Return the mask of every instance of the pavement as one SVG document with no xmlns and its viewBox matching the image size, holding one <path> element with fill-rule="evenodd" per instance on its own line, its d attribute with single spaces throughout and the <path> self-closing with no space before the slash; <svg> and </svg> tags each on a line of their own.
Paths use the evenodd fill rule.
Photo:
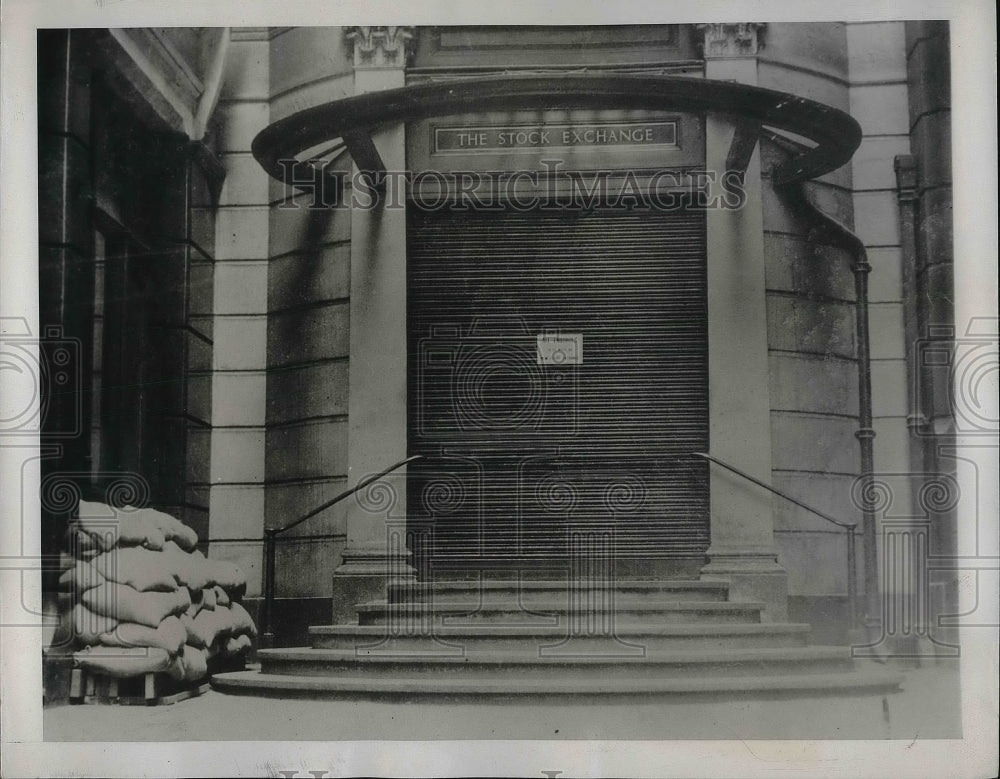
<svg viewBox="0 0 1000 779">
<path fill-rule="evenodd" d="M 898 668 L 904 675 L 903 690 L 888 695 L 763 698 L 751 696 L 723 699 L 701 696 L 657 696 L 614 699 L 540 698 L 529 701 L 499 696 L 486 701 L 465 698 L 379 699 L 366 697 L 334 699 L 275 698 L 226 694 L 213 690 L 199 697 L 164 706 L 67 705 L 47 706 L 42 714 L 45 741 L 115 741 L 138 742 L 205 741 L 311 741 L 484 739 L 545 740 L 796 739 L 934 739 L 962 737 L 958 663 L 938 660 L 916 668 Z"/>
</svg>

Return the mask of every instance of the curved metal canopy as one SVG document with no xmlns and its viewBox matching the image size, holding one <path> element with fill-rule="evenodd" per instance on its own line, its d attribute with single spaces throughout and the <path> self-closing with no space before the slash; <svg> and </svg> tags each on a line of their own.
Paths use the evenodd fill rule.
<svg viewBox="0 0 1000 779">
<path fill-rule="evenodd" d="M 750 157 L 746 150 L 748 134 L 757 142 L 754 128 L 764 125 L 813 140 L 817 145 L 775 166 L 771 173 L 775 184 L 786 184 L 816 177 L 846 164 L 861 143 L 861 128 L 853 117 L 838 109 L 795 95 L 733 82 L 688 77 L 630 74 L 576 74 L 497 76 L 421 84 L 353 96 L 300 111 L 265 128 L 255 138 L 251 147 L 255 157 L 270 175 L 280 179 L 309 162 L 288 163 L 299 153 L 340 136 L 361 170 L 381 170 L 382 164 L 370 136 L 373 129 L 388 123 L 473 112 L 536 109 L 644 109 L 716 114 L 731 117 L 739 128 L 730 155 Z M 302 181 L 301 169 L 294 174 L 296 181 Z"/>
</svg>

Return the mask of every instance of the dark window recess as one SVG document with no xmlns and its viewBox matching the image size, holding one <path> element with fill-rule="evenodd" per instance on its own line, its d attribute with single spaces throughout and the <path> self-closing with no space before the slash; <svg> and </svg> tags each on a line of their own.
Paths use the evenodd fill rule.
<svg viewBox="0 0 1000 779">
<path fill-rule="evenodd" d="M 42 523 L 45 553 L 54 555 L 63 547 L 66 521 L 76 513 L 76 496 L 116 504 L 149 504 L 171 512 L 203 531 L 196 521 L 207 511 L 191 499 L 189 485 L 208 482 L 208 457 L 189 446 L 189 431 L 206 423 L 192 417 L 188 396 L 188 344 L 198 335 L 192 332 L 190 309 L 191 263 L 212 260 L 198 253 L 192 239 L 191 209 L 201 191 L 189 139 L 155 122 L 140 108 L 141 98 L 125 89 L 127 82 L 101 55 L 91 39 L 95 32 L 39 34 L 39 95 L 71 88 L 74 96 L 63 103 L 40 102 L 39 119 L 46 141 L 39 147 L 40 207 L 47 217 L 40 221 L 40 319 L 43 327 L 56 327 L 78 361 L 53 374 L 70 378 L 43 389 L 44 437 L 61 444 L 56 456 L 45 457 L 42 466 Z M 66 56 L 79 56 L 80 68 L 66 69 Z M 212 203 L 202 196 L 195 205 L 206 207 Z"/>
</svg>

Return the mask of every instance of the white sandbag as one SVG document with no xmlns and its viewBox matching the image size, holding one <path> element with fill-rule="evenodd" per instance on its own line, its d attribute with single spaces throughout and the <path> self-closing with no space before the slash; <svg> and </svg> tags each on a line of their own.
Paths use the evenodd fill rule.
<svg viewBox="0 0 1000 779">
<path fill-rule="evenodd" d="M 93 539 L 104 552 L 116 546 L 144 546 L 149 549 L 162 550 L 165 538 L 162 530 L 145 515 L 138 510 L 121 510 L 99 503 L 80 501 L 76 526 Z"/>
<path fill-rule="evenodd" d="M 226 607 L 230 605 L 230 597 L 222 587 L 215 585 L 213 589 L 215 593 L 217 606 Z"/>
<path fill-rule="evenodd" d="M 223 645 L 223 649 L 222 653 L 226 656 L 234 656 L 247 651 L 252 645 L 252 640 L 246 633 L 236 636 L 232 636 L 226 639 Z"/>
<path fill-rule="evenodd" d="M 83 602 L 88 608 L 97 613 L 114 618 L 121 622 L 131 622 L 155 628 L 169 615 L 183 613 L 190 604 L 190 596 L 186 588 L 180 588 L 173 592 L 140 592 L 127 585 L 109 582 L 105 582 L 102 586 L 83 592 Z"/>
<path fill-rule="evenodd" d="M 87 590 L 101 585 L 106 579 L 97 571 L 91 562 L 77 560 L 75 566 L 64 571 L 59 577 L 58 586 L 60 591 L 77 595 Z"/>
<path fill-rule="evenodd" d="M 118 546 L 126 546 L 135 545 L 158 551 L 162 550 L 166 539 L 163 531 L 146 517 L 140 514 L 131 514 L 124 512 L 119 513 L 120 526 Z"/>
<path fill-rule="evenodd" d="M 246 579 L 240 567 L 230 561 L 208 558 L 207 563 L 210 582 L 220 586 L 229 593 L 246 589 Z"/>
<path fill-rule="evenodd" d="M 117 528 L 105 528 L 99 531 L 95 530 L 88 530 L 78 522 L 71 522 L 67 528 L 66 539 L 67 546 L 77 558 L 86 559 L 94 556 L 108 549 L 113 548 L 117 540 Z"/>
<path fill-rule="evenodd" d="M 252 636 L 257 636 L 257 629 L 251 617 L 244 607 L 240 603 L 232 602 L 229 608 L 233 616 L 233 626 L 231 632 L 234 634 L 246 633 Z"/>
<path fill-rule="evenodd" d="M 201 591 L 196 591 L 190 594 L 192 594 L 190 606 L 185 611 L 183 616 L 186 616 L 193 619 L 202 609 L 202 600 L 198 596 Z"/>
<path fill-rule="evenodd" d="M 91 523 L 97 523 L 106 525 L 115 522 L 117 517 L 117 509 L 101 502 L 80 500 L 78 504 L 77 513 L 79 521 L 83 526 L 90 527 Z"/>
<path fill-rule="evenodd" d="M 217 604 L 216 587 L 208 587 L 201 591 L 200 598 L 202 604 L 202 608 L 211 610 L 215 609 Z"/>
<path fill-rule="evenodd" d="M 198 640 L 193 621 L 194 617 L 186 613 L 178 616 L 186 631 L 186 644 L 195 645 L 193 642 Z"/>
<path fill-rule="evenodd" d="M 237 617 L 232 610 L 232 604 L 228 607 L 217 607 L 216 612 L 216 638 L 227 638 L 237 633 Z"/>
<path fill-rule="evenodd" d="M 69 626 L 76 641 L 82 644 L 92 645 L 100 643 L 101 634 L 114 630 L 117 624 L 115 619 L 96 613 L 78 602 L 68 613 Z"/>
<path fill-rule="evenodd" d="M 198 537 L 195 531 L 186 525 L 178 521 L 177 526 L 171 538 L 183 549 L 189 551 L 193 551 L 196 547 L 198 543 Z"/>
<path fill-rule="evenodd" d="M 97 547 L 90 549 L 82 549 L 78 550 L 78 558 L 84 561 L 89 561 L 103 553 L 101 549 Z"/>
<path fill-rule="evenodd" d="M 194 617 L 181 619 L 187 631 L 187 643 L 196 647 L 203 648 L 211 647 L 221 635 L 228 635 L 231 622 L 228 610 L 217 609 L 215 610 L 204 610 Z"/>
<path fill-rule="evenodd" d="M 163 551 L 167 558 L 167 564 L 177 581 L 191 590 L 197 592 L 209 586 L 208 571 L 205 557 L 199 550 L 189 553 L 180 548 L 174 540 L 165 542 Z"/>
<path fill-rule="evenodd" d="M 201 679 L 207 675 L 207 652 L 202 648 L 196 647 L 188 644 L 184 646 L 180 655 L 178 656 L 183 667 L 183 679 L 187 681 L 196 681 Z"/>
<path fill-rule="evenodd" d="M 193 590 L 202 590 L 212 585 L 211 572 L 209 562 L 201 551 L 197 549 L 189 553 L 185 553 L 189 566 L 189 578 L 188 587 Z"/>
<path fill-rule="evenodd" d="M 118 678 L 128 677 L 165 670 L 170 666 L 172 658 L 166 650 L 158 648 L 137 647 L 133 648 L 98 646 L 93 646 L 74 653 L 73 657 L 76 664 L 91 671 Z"/>
<path fill-rule="evenodd" d="M 174 517 L 164 512 L 149 508 L 136 510 L 144 520 L 149 522 L 162 532 L 166 541 L 172 540 L 185 551 L 193 550 L 198 543 L 197 535 L 193 530 Z"/>
<path fill-rule="evenodd" d="M 81 500 L 78 505 L 78 518 L 69 525 L 67 532 L 70 539 L 70 549 L 79 552 L 97 550 L 104 551 L 114 547 L 119 536 L 119 524 L 116 510 L 106 504 Z"/>
<path fill-rule="evenodd" d="M 155 629 L 147 626 L 134 623 L 121 623 L 112 631 L 101 634 L 100 639 L 101 643 L 108 646 L 127 647 L 153 647 L 163 649 L 172 655 L 176 655 L 182 648 L 186 640 L 187 636 L 185 628 L 177 616 L 169 616 Z"/>
<path fill-rule="evenodd" d="M 128 585 L 141 592 L 151 591 L 172 592 L 178 588 L 178 582 L 171 570 L 168 557 L 160 552 L 151 551 L 142 547 L 125 547 L 114 549 L 95 558 L 91 563 L 105 579 Z"/>
<path fill-rule="evenodd" d="M 164 671 L 166 673 L 173 679 L 176 681 L 183 681 L 185 669 L 182 654 L 183 656 L 183 646 L 182 650 L 172 658 L 171 662 Z"/>
</svg>

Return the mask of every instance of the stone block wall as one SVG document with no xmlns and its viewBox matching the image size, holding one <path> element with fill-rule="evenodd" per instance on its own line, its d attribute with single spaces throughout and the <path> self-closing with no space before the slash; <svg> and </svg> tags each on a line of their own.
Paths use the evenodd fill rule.
<svg viewBox="0 0 1000 779">
<path fill-rule="evenodd" d="M 347 487 L 347 425 L 350 271 L 350 210 L 313 208 L 312 196 L 270 180 L 268 312 L 267 479 L 266 517 L 269 526 L 287 525 L 341 492 Z M 353 94 L 353 61 L 351 48 L 339 27 L 290 29 L 271 38 L 270 83 L 271 122 L 276 121 L 292 113 Z M 332 580 L 346 537 L 344 503 L 317 515 L 288 533 L 278 548 L 278 597 L 303 598 L 307 609 L 323 622 L 329 621 Z M 340 155 L 341 163 L 349 162 L 347 155 Z"/>
<path fill-rule="evenodd" d="M 249 599 L 262 596 L 263 529 L 286 526 L 346 488 L 348 345 L 350 264 L 350 210 L 315 208 L 310 196 L 271 178 L 251 155 L 252 139 L 269 124 L 299 110 L 353 93 L 353 63 L 340 28 L 323 28 L 236 28 L 233 32 L 225 82 L 218 110 L 223 159 L 228 174 L 218 217 L 214 312 L 219 357 L 215 363 L 211 547 L 215 553 L 238 562 L 247 573 Z M 329 622 L 331 578 L 345 540 L 344 505 L 320 514 L 281 537 L 277 545 L 275 629 L 285 641 L 303 642 L 307 625 Z M 281 608 L 283 599 L 295 599 L 293 608 Z"/>
<path fill-rule="evenodd" d="M 311 198 L 268 177 L 252 157 L 249 143 L 264 126 L 300 110 L 355 93 L 351 50 L 339 27 L 234 30 L 227 80 L 218 113 L 227 179 L 216 229 L 213 326 L 217 357 L 213 368 L 212 544 L 241 563 L 259 595 L 262 529 L 286 525 L 347 486 L 351 217 L 349 209 L 311 209 Z M 919 95 L 909 95 L 906 69 L 940 48 L 933 30 L 908 31 L 902 22 L 767 25 L 757 60 L 756 83 L 818 100 L 852 113 L 863 127 L 863 142 L 851 163 L 811 184 L 816 201 L 865 241 L 871 263 L 871 334 L 876 470 L 895 474 L 907 464 L 906 347 L 904 340 L 901 242 L 892 158 L 910 150 L 910 138 L 929 147 L 947 143 L 940 84 L 933 79 Z M 849 253 L 814 240 L 803 212 L 773 188 L 765 174 L 782 153 L 768 142 L 762 143 L 764 237 L 773 484 L 844 520 L 861 520 L 852 489 L 860 469 L 856 432 L 858 411 L 854 284 Z M 846 590 L 846 536 L 841 530 L 778 499 L 774 503 L 776 541 L 782 564 L 788 569 L 793 618 L 842 623 Z M 302 598 L 323 614 L 346 539 L 346 504 L 311 519 L 278 546 L 278 598 Z M 928 225 L 940 225 L 947 160 L 930 154 L 921 195 Z M 936 261 L 924 264 L 928 280 L 950 261 L 950 232 L 924 227 L 925 241 Z M 349 158 L 334 153 L 334 164 L 349 170 Z"/>
<path fill-rule="evenodd" d="M 253 137 L 268 124 L 268 45 L 266 29 L 233 29 L 217 114 L 220 130 L 220 155 L 227 173 L 217 216 L 213 311 L 216 351 L 213 365 L 211 515 L 209 542 L 212 556 L 235 561 L 245 572 L 248 580 L 247 599 L 258 598 L 261 592 L 262 552 L 265 497 L 265 455 L 267 307 L 268 192 L 267 177 L 249 151 Z"/>
<path fill-rule="evenodd" d="M 906 76 L 909 89 L 908 122 L 910 146 L 916 177 L 913 206 L 915 221 L 908 277 L 915 288 L 914 299 L 903 314 L 915 337 L 908 354 L 913 418 L 909 440 L 915 468 L 923 474 L 914 480 L 912 505 L 919 530 L 927 534 L 930 554 L 946 560 L 955 554 L 977 554 L 978 533 L 970 526 L 964 547 L 959 544 L 957 515 L 982 517 L 974 495 L 958 493 L 959 479 L 978 484 L 980 478 L 971 462 L 952 455 L 956 432 L 980 436 L 991 428 L 983 419 L 956 419 L 950 383 L 955 382 L 955 391 L 974 398 L 975 366 L 981 369 L 982 361 L 968 356 L 982 354 L 980 344 L 995 343 L 996 323 L 955 321 L 952 193 L 950 27 L 946 21 L 905 22 Z M 953 570 L 930 571 L 929 621 L 932 636 L 955 642 L 955 631 L 935 628 L 937 615 L 958 613 L 959 574 Z M 954 353 L 955 373 L 941 365 L 940 355 Z M 936 501 L 932 487 L 936 482 L 945 488 Z"/>
<path fill-rule="evenodd" d="M 898 485 L 895 510 L 909 514 L 909 493 L 906 480 L 910 464 L 906 422 L 908 399 L 903 322 L 902 254 L 899 227 L 899 210 L 893 165 L 894 155 L 907 153 L 909 147 L 904 32 L 901 22 L 851 23 L 848 27 L 848 50 L 851 66 L 851 107 L 863 130 L 862 144 L 852 161 L 856 234 L 864 241 L 872 268 L 869 280 L 871 364 L 875 471 Z"/>
<path fill-rule="evenodd" d="M 789 196 L 774 188 L 766 176 L 763 183 L 772 451 L 772 482 L 776 487 L 843 521 L 858 521 L 861 516 L 850 495 L 860 467 L 857 441 L 858 389 L 855 326 L 855 293 L 849 253 L 814 240 L 811 221 Z M 774 498 L 775 538 L 781 564 L 788 570 L 789 618 L 811 622 L 821 638 L 829 638 L 846 623 L 847 536 L 840 528 L 779 498 Z M 759 85 L 807 97 L 846 111 L 850 108 L 848 32 L 844 23 L 788 24 L 768 24 L 758 60 Z M 827 212 L 849 227 L 854 225 L 851 166 L 841 167 L 810 184 L 815 201 Z M 762 169 L 768 172 L 785 154 L 766 140 L 761 147 Z"/>
</svg>

